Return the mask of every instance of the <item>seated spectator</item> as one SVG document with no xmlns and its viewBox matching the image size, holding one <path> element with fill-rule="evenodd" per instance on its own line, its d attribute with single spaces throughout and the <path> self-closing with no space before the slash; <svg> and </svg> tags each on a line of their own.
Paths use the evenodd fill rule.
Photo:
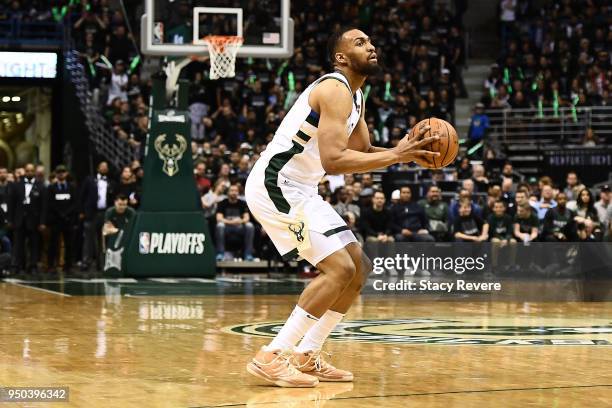
<svg viewBox="0 0 612 408">
<path fill-rule="evenodd" d="M 545 215 L 543 229 L 543 240 L 549 242 L 559 242 L 574 241 L 576 234 L 576 226 L 574 220 L 575 214 L 570 210 L 566 206 L 568 200 L 567 195 L 563 192 L 558 192 L 556 200 L 557 206 L 548 210 Z"/>
<path fill-rule="evenodd" d="M 248 261 L 253 260 L 253 249 L 254 227 L 250 221 L 250 217 L 246 202 L 238 198 L 240 190 L 238 184 L 232 184 L 229 189 L 227 198 L 219 203 L 217 207 L 216 218 L 217 224 L 215 238 L 217 250 L 217 260 L 220 261 L 225 259 L 226 236 L 236 237 L 237 236 L 242 237 L 243 243 L 244 259 Z"/>
<path fill-rule="evenodd" d="M 504 244 L 517 241 L 513 238 L 513 224 L 512 217 L 506 213 L 506 206 L 505 202 L 501 200 L 497 200 L 493 206 L 493 213 L 489 215 L 483 227 L 483 235 L 488 236 L 491 242 Z"/>
<path fill-rule="evenodd" d="M 548 210 L 557 207 L 557 202 L 553 198 L 554 191 L 551 185 L 543 185 L 540 194 L 541 196 L 540 200 L 535 202 L 531 204 L 536 211 L 537 216 L 540 221 L 543 220 Z"/>
<path fill-rule="evenodd" d="M 572 171 L 567 173 L 566 180 L 566 186 L 564 191 L 568 199 L 568 208 L 575 210 L 575 203 L 577 198 L 578 192 L 585 188 L 585 187 L 579 180 L 576 172 Z"/>
<path fill-rule="evenodd" d="M 356 216 L 352 212 L 348 211 L 344 214 L 343 218 L 347 224 L 347 225 L 353 233 L 357 239 L 357 240 L 362 246 L 364 243 L 364 239 L 360 232 L 359 233 L 359 228 L 357 224 L 357 220 Z"/>
<path fill-rule="evenodd" d="M 447 241 L 449 230 L 448 218 L 449 210 L 448 204 L 441 199 L 441 189 L 437 186 L 430 186 L 427 192 L 426 199 L 422 199 L 418 203 L 424 210 L 428 221 L 427 228 L 430 234 L 438 241 Z"/>
<path fill-rule="evenodd" d="M 594 132 L 592 128 L 591 129 L 590 127 L 586 129 L 582 142 L 582 146 L 587 147 L 593 147 L 597 146 L 598 143 L 598 139 Z"/>
<path fill-rule="evenodd" d="M 524 204 L 531 205 L 533 204 L 529 201 L 528 189 L 522 188 L 516 192 L 515 197 L 515 209 L 518 209 L 518 207 Z"/>
<path fill-rule="evenodd" d="M 204 214 L 210 225 L 216 224 L 216 219 L 217 207 L 218 203 L 226 199 L 227 197 L 225 194 L 226 190 L 224 182 L 218 179 L 213 188 L 201 197 L 201 202 Z"/>
<path fill-rule="evenodd" d="M 468 191 L 470 195 L 471 198 L 476 191 L 477 191 L 474 181 L 470 178 L 467 179 L 463 180 L 461 184 L 462 189 L 464 189 Z"/>
<path fill-rule="evenodd" d="M 348 194 L 345 187 L 339 187 L 335 193 L 337 199 L 337 203 L 333 207 L 340 216 L 344 216 L 345 213 L 349 211 L 352 212 L 358 219 L 360 216 L 360 209 L 357 205 L 352 202 L 352 196 Z"/>
<path fill-rule="evenodd" d="M 450 205 L 449 210 L 449 222 L 454 224 L 454 220 L 459 216 L 459 203 L 461 199 L 468 199 L 472 202 L 471 207 L 472 205 L 472 213 L 478 217 L 482 217 L 482 208 L 477 204 L 472 201 L 472 194 L 466 189 L 462 188 L 459 193 L 458 198 L 453 200 Z"/>
<path fill-rule="evenodd" d="M 514 171 L 514 169 L 512 163 L 508 161 L 509 162 L 505 162 L 502 168 L 501 177 L 503 183 L 503 179 L 509 179 L 513 182 L 518 182 L 520 178 Z"/>
<path fill-rule="evenodd" d="M 459 216 L 455 220 L 453 229 L 454 233 L 454 238 L 456 242 L 481 242 L 486 240 L 487 236 L 483 234 L 483 223 L 481 218 L 472 213 L 472 204 L 470 200 L 464 197 L 459 204 Z"/>
<path fill-rule="evenodd" d="M 196 186 L 200 195 L 206 194 L 210 190 L 211 186 L 211 180 L 207 177 L 206 172 L 206 165 L 204 161 L 200 161 L 196 163 L 194 170 L 194 177 L 196 182 Z"/>
<path fill-rule="evenodd" d="M 243 185 L 245 184 L 251 169 L 250 159 L 248 155 L 242 155 L 237 168 L 236 174 L 238 182 Z"/>
<path fill-rule="evenodd" d="M 520 242 L 530 242 L 536 240 L 538 236 L 539 222 L 534 210 L 532 208 L 528 203 L 517 204 L 517 212 L 514 218 L 514 237 Z"/>
<path fill-rule="evenodd" d="M 489 184 L 489 180 L 485 174 L 485 169 L 483 165 L 478 164 L 473 165 L 472 180 L 475 186 L 477 191 L 482 192 L 487 191 Z"/>
<path fill-rule="evenodd" d="M 416 203 L 412 202 L 412 192 L 409 186 L 404 186 L 400 188 L 400 199 L 398 203 L 391 208 L 391 229 L 394 235 L 395 241 L 402 242 L 410 241 L 421 242 L 432 242 L 436 240 L 429 233 L 427 229 L 427 219 L 423 208 Z"/>
<path fill-rule="evenodd" d="M 131 167 L 125 166 L 122 170 L 117 188 L 117 193 L 122 194 L 128 197 L 130 207 L 137 208 L 139 204 L 139 198 L 137 192 L 137 187 L 136 178 L 132 171 Z"/>
<path fill-rule="evenodd" d="M 503 177 L 501 184 L 501 200 L 503 200 L 506 206 L 506 209 L 509 215 L 514 215 L 515 211 L 515 199 L 513 189 L 514 186 L 512 178 Z"/>
<path fill-rule="evenodd" d="M 372 204 L 369 208 L 364 208 L 362 216 L 360 220 L 361 227 L 366 241 L 371 242 L 390 242 L 394 241 L 391 230 L 391 217 L 390 212 L 385 206 L 385 198 L 384 193 L 378 191 L 373 194 Z"/>
<path fill-rule="evenodd" d="M 487 189 L 486 207 L 484 205 L 482 216 L 483 220 L 485 220 L 493 213 L 493 209 L 495 202 L 501 198 L 501 188 L 497 185 L 493 185 Z"/>
<path fill-rule="evenodd" d="M 602 231 L 598 216 L 594 206 L 592 194 L 587 188 L 585 188 L 579 192 L 576 202 L 576 207 L 574 220 L 577 225 L 577 234 L 580 241 L 600 241 Z"/>
<path fill-rule="evenodd" d="M 610 190 L 610 186 L 606 184 L 600 188 L 600 200 L 595 203 L 594 206 L 601 224 L 602 224 L 602 229 L 606 230 L 609 223 L 610 223 L 612 215 L 612 206 L 610 198 L 611 193 Z"/>
<path fill-rule="evenodd" d="M 469 158 L 465 157 L 463 158 L 462 158 L 457 168 L 457 179 L 459 180 L 463 180 L 468 179 L 472 177 L 472 166 L 471 166 Z"/>
</svg>

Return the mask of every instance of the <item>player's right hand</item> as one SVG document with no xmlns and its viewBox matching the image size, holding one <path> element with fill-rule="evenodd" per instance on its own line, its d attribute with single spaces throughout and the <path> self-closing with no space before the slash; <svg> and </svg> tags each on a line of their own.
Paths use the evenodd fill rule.
<svg viewBox="0 0 612 408">
<path fill-rule="evenodd" d="M 424 147 L 433 142 L 439 140 L 439 136 L 431 136 L 425 137 L 425 135 L 429 130 L 431 126 L 425 126 L 419 129 L 417 134 L 411 138 L 408 133 L 398 144 L 394 149 L 398 156 L 398 162 L 404 163 L 414 161 L 417 159 L 424 159 L 428 161 L 428 159 L 440 156 L 440 152 L 434 152 L 424 149 Z"/>
</svg>

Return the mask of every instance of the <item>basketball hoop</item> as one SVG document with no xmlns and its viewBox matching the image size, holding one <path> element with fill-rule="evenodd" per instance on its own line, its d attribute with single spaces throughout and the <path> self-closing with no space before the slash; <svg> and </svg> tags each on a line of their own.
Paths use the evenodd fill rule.
<svg viewBox="0 0 612 408">
<path fill-rule="evenodd" d="M 243 38 L 239 36 L 227 36 L 211 35 L 203 38 L 203 43 L 207 45 L 210 57 L 211 66 L 210 73 L 210 79 L 227 78 L 235 77 L 235 66 L 237 53 L 243 42 Z"/>
</svg>

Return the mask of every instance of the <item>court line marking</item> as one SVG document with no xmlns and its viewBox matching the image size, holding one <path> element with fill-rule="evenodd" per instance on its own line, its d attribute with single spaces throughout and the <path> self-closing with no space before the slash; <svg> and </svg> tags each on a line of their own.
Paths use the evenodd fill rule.
<svg viewBox="0 0 612 408">
<path fill-rule="evenodd" d="M 52 294 L 58 295 L 66 297 L 71 297 L 73 296 L 66 293 L 54 291 L 34 286 L 27 285 L 13 281 L 7 281 L 7 283 L 10 283 L 14 285 L 18 286 L 35 290 L 37 290 Z"/>
<path fill-rule="evenodd" d="M 371 395 L 348 397 L 333 397 L 325 401 L 340 400 L 367 399 L 382 398 L 404 397 L 425 396 L 460 394 L 498 392 L 527 391 L 565 389 L 586 388 L 612 387 L 612 384 L 600 384 L 598 385 L 585 385 L 563 386 L 541 387 L 515 388 L 494 389 L 484 390 L 467 390 L 455 391 L 433 392 L 399 394 L 375 395 Z M 232 407 L 247 406 L 247 403 L 236 403 L 234 404 L 208 405 L 203 406 L 189 407 L 192 408 L 211 408 Z M 285 404 L 287 401 L 265 401 L 267 402 L 255 403 L 248 403 L 253 405 L 268 404 Z M 279 388 L 269 387 L 273 390 Z"/>
</svg>

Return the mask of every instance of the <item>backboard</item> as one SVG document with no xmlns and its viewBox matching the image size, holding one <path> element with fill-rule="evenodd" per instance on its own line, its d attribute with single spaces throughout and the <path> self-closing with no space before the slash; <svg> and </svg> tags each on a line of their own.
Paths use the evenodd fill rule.
<svg viewBox="0 0 612 408">
<path fill-rule="evenodd" d="M 293 21 L 290 17 L 290 0 L 145 0 L 145 13 L 142 17 L 141 50 L 148 55 L 173 56 L 208 55 L 208 49 L 201 39 L 208 35 L 235 35 L 244 37 L 244 42 L 236 57 L 277 58 L 287 58 L 293 54 Z"/>
</svg>

